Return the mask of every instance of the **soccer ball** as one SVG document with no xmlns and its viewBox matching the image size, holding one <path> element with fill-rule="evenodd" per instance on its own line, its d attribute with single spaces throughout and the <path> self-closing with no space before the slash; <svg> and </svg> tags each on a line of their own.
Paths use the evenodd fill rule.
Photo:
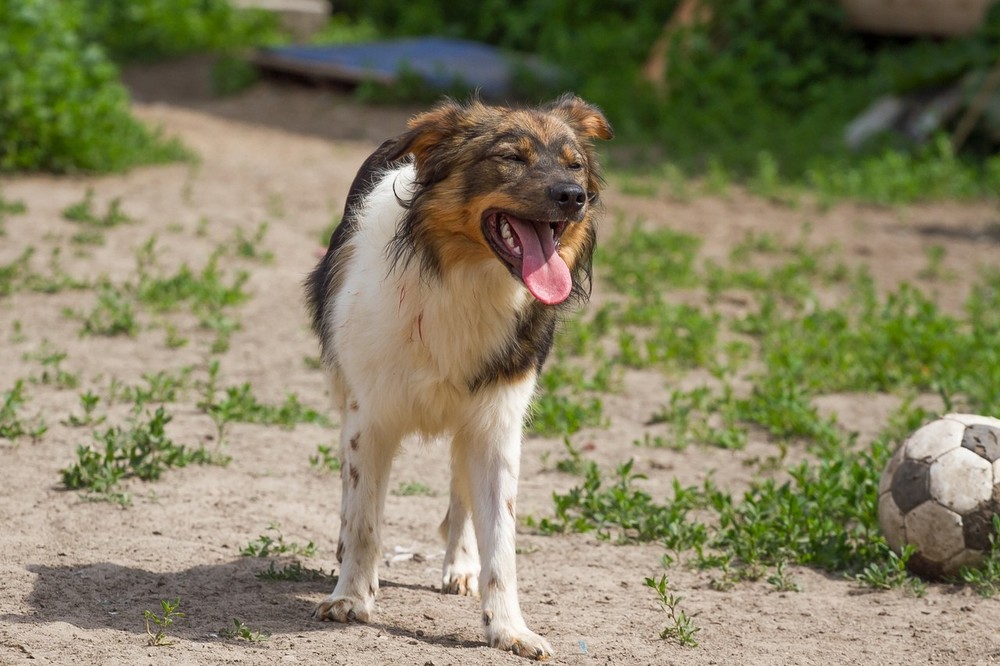
<svg viewBox="0 0 1000 666">
<path fill-rule="evenodd" d="M 894 453 L 882 475 L 879 488 L 878 514 L 880 527 L 890 547 L 898 553 L 909 543 L 917 550 L 907 561 L 912 573 L 931 578 L 955 576 L 963 566 L 978 566 L 989 549 L 994 515 L 1000 515 L 1000 419 L 970 414 L 949 414 L 916 430 Z"/>
</svg>

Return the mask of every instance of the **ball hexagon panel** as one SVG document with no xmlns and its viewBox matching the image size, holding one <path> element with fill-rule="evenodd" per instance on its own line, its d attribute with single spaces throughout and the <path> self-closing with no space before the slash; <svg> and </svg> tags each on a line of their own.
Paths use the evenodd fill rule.
<svg viewBox="0 0 1000 666">
<path fill-rule="evenodd" d="M 956 419 L 944 418 L 930 423 L 919 429 L 905 442 L 906 458 L 932 460 L 958 445 L 962 440 L 966 425 Z"/>
<path fill-rule="evenodd" d="M 911 543 L 919 544 L 920 553 L 926 560 L 942 563 L 960 553 L 964 548 L 964 539 L 962 519 L 958 514 L 935 502 L 929 500 L 904 515 L 904 523 L 907 540 Z"/>
<path fill-rule="evenodd" d="M 891 493 L 887 492 L 880 495 L 878 509 L 879 526 L 890 547 L 898 553 L 902 547 L 906 543 L 906 539 L 903 515 L 896 504 Z"/>
<path fill-rule="evenodd" d="M 988 502 L 992 498 L 993 486 L 993 473 L 992 464 L 980 456 L 966 448 L 960 447 L 942 454 L 930 467 L 929 476 L 931 496 L 946 507 L 960 514 L 971 511 L 981 504 Z"/>
<path fill-rule="evenodd" d="M 931 499 L 929 479 L 930 463 L 922 460 L 916 460 L 905 458 L 893 474 L 891 484 L 891 494 L 900 511 L 904 514 L 921 504 Z"/>
<path fill-rule="evenodd" d="M 983 552 L 967 549 L 962 551 L 942 564 L 941 567 L 941 574 L 945 576 L 952 576 L 957 575 L 962 567 L 977 567 L 983 562 Z"/>
<path fill-rule="evenodd" d="M 880 478 L 879 487 L 878 491 L 880 496 L 889 490 L 895 474 L 905 457 L 905 446 L 899 446 L 889 460 Z"/>
<path fill-rule="evenodd" d="M 1000 419 L 992 417 L 974 414 L 956 413 L 950 413 L 941 418 L 955 420 L 960 422 L 967 426 L 976 425 L 984 425 L 996 428 L 1000 428 Z"/>
<path fill-rule="evenodd" d="M 992 463 L 1000 459 L 1000 428 L 979 424 L 974 424 L 966 427 L 962 441 L 962 447 L 973 452 Z"/>
<path fill-rule="evenodd" d="M 990 538 L 993 533 L 993 517 L 997 512 L 997 505 L 991 501 L 982 504 L 972 511 L 962 514 L 964 542 L 967 548 L 979 550 L 984 552 L 990 549 Z"/>
</svg>

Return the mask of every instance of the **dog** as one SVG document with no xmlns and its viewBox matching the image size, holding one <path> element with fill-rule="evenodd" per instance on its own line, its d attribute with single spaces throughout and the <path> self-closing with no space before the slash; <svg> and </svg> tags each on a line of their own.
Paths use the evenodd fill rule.
<svg viewBox="0 0 1000 666">
<path fill-rule="evenodd" d="M 349 190 L 342 220 L 332 235 L 327 252 L 306 281 L 307 299 L 335 402 L 341 413 L 341 524 L 336 555 L 342 566 L 334 591 L 313 611 L 316 618 L 341 622 L 370 622 L 379 585 L 380 529 L 391 463 L 403 438 L 412 435 L 427 439 L 451 435 L 450 504 L 440 530 L 446 544 L 441 586 L 444 593 L 480 596 L 487 644 L 526 657 L 543 660 L 554 653 L 546 640 L 528 629 L 518 605 L 515 564 L 515 511 L 522 431 L 539 372 L 551 348 L 558 320 L 568 307 L 589 297 L 601 181 L 593 141 L 611 139 L 614 132 L 601 110 L 569 94 L 545 107 L 515 108 L 448 100 L 410 120 L 406 132 L 382 144 L 362 165 Z"/>
</svg>

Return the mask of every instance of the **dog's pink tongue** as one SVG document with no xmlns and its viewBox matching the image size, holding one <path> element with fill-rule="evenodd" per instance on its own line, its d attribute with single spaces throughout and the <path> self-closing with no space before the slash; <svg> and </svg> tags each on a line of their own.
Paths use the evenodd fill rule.
<svg viewBox="0 0 1000 666">
<path fill-rule="evenodd" d="M 522 250 L 522 278 L 528 289 L 536 299 L 548 305 L 553 305 L 563 302 L 569 296 L 572 286 L 572 281 L 568 267 L 556 250 L 555 241 L 548 225 L 537 225 L 523 222 L 513 218 L 508 218 L 520 241 Z"/>
</svg>

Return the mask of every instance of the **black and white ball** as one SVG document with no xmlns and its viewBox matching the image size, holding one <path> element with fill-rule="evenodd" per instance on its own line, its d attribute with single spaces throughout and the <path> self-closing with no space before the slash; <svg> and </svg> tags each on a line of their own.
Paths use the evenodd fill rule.
<svg viewBox="0 0 1000 666">
<path fill-rule="evenodd" d="M 1000 515 L 1000 419 L 970 414 L 949 414 L 916 430 L 894 453 L 881 477 L 878 510 L 880 527 L 891 548 L 898 553 L 907 543 L 915 546 L 916 552 L 908 561 L 909 570 L 919 575 L 934 578 L 953 576 L 964 566 L 978 566 L 989 549 L 994 515 Z"/>
</svg>

